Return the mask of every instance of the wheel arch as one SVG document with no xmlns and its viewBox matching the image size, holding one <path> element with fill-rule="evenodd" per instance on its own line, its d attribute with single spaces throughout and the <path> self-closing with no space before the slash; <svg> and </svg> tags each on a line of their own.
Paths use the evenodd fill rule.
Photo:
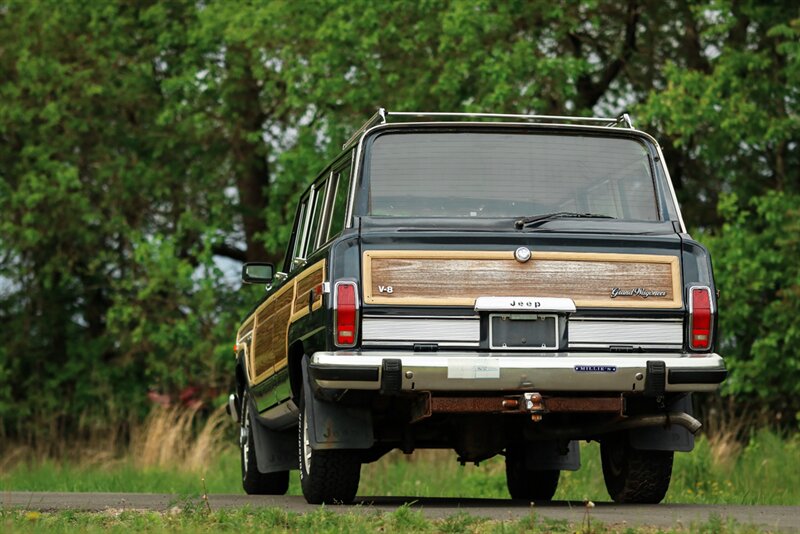
<svg viewBox="0 0 800 534">
<path fill-rule="evenodd" d="M 287 353 L 290 388 L 292 394 L 292 398 L 296 400 L 300 398 L 301 393 L 303 386 L 303 381 L 302 360 L 305 355 L 303 343 L 300 339 L 290 345 Z"/>
<path fill-rule="evenodd" d="M 238 399 L 242 399 L 245 390 L 248 385 L 247 376 L 244 360 L 244 350 L 239 355 L 235 369 L 235 379 L 236 395 Z"/>
</svg>

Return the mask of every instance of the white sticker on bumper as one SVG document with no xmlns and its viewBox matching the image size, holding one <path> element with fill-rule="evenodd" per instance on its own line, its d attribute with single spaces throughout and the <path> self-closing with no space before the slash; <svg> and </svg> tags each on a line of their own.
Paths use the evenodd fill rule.
<svg viewBox="0 0 800 534">
<path fill-rule="evenodd" d="M 481 358 L 477 362 L 475 358 L 464 359 L 456 358 L 452 358 L 448 360 L 447 375 L 447 379 L 494 379 L 500 377 L 500 371 L 499 360 L 496 358 Z"/>
</svg>

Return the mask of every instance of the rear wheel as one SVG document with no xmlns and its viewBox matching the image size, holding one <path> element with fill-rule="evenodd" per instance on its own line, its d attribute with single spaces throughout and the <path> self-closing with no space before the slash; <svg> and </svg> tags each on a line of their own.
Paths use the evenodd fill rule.
<svg viewBox="0 0 800 534">
<path fill-rule="evenodd" d="M 533 470 L 526 467 L 524 447 L 512 446 L 506 450 L 506 469 L 507 485 L 509 493 L 513 499 L 523 499 L 531 501 L 547 501 L 552 500 L 557 488 L 560 476 L 560 471 L 555 469 L 541 470 Z"/>
<path fill-rule="evenodd" d="M 603 474 L 608 493 L 616 503 L 659 503 L 665 496 L 669 487 L 671 476 L 674 451 L 664 451 L 637 450 L 630 446 L 627 432 L 610 435 L 601 441 L 601 453 Z"/>
<path fill-rule="evenodd" d="M 352 502 L 356 495 L 359 483 L 361 463 L 359 459 L 353 451 L 345 450 L 314 450 L 311 448 L 306 403 L 301 393 L 299 424 L 299 461 L 302 492 L 308 503 L 313 504 L 344 504 Z"/>
<path fill-rule="evenodd" d="M 240 452 L 242 480 L 243 488 L 247 494 L 264 495 L 282 495 L 287 492 L 289 484 L 289 471 L 282 471 L 270 473 L 262 473 L 258 470 L 251 418 L 250 417 L 250 402 L 246 393 L 242 397 L 241 405 L 242 415 L 240 426 Z"/>
</svg>

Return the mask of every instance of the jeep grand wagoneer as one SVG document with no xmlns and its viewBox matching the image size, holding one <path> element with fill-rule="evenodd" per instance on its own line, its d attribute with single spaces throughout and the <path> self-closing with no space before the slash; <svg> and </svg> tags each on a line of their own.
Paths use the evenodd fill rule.
<svg viewBox="0 0 800 534">
<path fill-rule="evenodd" d="M 727 374 L 722 358 L 715 352 L 716 294 L 708 251 L 687 235 L 659 145 L 652 137 L 633 128 L 626 114 L 618 119 L 496 115 L 398 113 L 381 110 L 354 135 L 299 199 L 292 237 L 279 273 L 270 264 L 245 264 L 243 282 L 266 284 L 266 292 L 237 332 L 236 389 L 229 402 L 232 415 L 239 422 L 243 486 L 248 493 L 284 494 L 290 470 L 299 468 L 303 493 L 310 503 L 352 502 L 357 492 L 361 464 L 375 461 L 393 449 L 441 448 L 454 450 L 462 464 L 504 455 L 510 496 L 521 500 L 552 499 L 562 471 L 580 468 L 579 440 L 599 440 L 605 481 L 610 495 L 617 502 L 659 502 L 668 490 L 674 451 L 691 451 L 699 422 L 692 417 L 690 393 L 716 390 Z"/>
</svg>

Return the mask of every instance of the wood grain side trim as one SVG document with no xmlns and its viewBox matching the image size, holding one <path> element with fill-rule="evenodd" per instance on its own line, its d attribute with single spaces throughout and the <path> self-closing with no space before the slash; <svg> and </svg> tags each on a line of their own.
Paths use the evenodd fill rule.
<svg viewBox="0 0 800 534">
<path fill-rule="evenodd" d="M 325 273 L 326 261 L 323 259 L 307 269 L 296 279 L 296 284 L 295 299 L 293 305 L 293 313 L 289 322 L 292 323 L 310 313 L 308 305 L 309 294 L 314 288 L 325 281 Z M 316 296 L 310 311 L 315 311 L 322 306 L 322 293 Z"/>
<path fill-rule="evenodd" d="M 298 276 L 287 283 L 258 307 L 240 330 L 241 333 L 248 327 L 252 326 L 253 337 L 251 343 L 251 349 L 248 354 L 248 371 L 251 384 L 258 384 L 287 366 L 288 337 L 289 325 L 309 313 L 308 304 L 308 297 L 311 290 L 324 281 L 326 261 L 323 259 L 305 270 Z M 322 296 L 320 295 L 312 306 L 313 311 L 322 307 Z"/>
<path fill-rule="evenodd" d="M 681 279 L 679 261 L 676 256 L 635 254 L 562 252 L 533 252 L 533 259 L 525 263 L 516 262 L 512 251 L 456 251 L 374 250 L 363 253 L 364 298 L 365 304 L 473 306 L 477 296 L 527 296 L 572 298 L 578 307 L 642 308 L 680 308 L 682 304 Z M 640 287 L 664 291 L 664 296 L 645 299 L 637 296 L 610 298 L 611 287 L 631 288 Z M 392 294 L 379 292 L 378 285 L 393 286 Z"/>
<path fill-rule="evenodd" d="M 251 383 L 258 383 L 272 374 L 276 362 L 280 357 L 285 358 L 287 346 L 286 341 L 289 321 L 292 311 L 292 305 L 294 298 L 295 284 L 292 280 L 268 298 L 255 312 L 255 326 L 249 363 Z"/>
<path fill-rule="evenodd" d="M 251 316 L 249 320 L 244 323 L 237 333 L 236 340 L 237 338 L 237 343 L 243 341 L 252 331 L 254 326 L 255 318 L 254 316 Z"/>
</svg>

